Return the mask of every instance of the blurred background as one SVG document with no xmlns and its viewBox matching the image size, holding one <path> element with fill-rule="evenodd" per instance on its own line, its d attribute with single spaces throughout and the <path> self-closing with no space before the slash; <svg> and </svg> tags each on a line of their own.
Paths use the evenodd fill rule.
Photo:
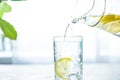
<svg viewBox="0 0 120 80">
<path fill-rule="evenodd" d="M 71 17 L 74 13 L 74 7 L 76 3 L 76 0 L 28 0 L 26 1 L 7 1 L 12 7 L 12 12 L 8 13 L 5 14 L 3 18 L 4 19 L 8 21 L 12 24 L 13 24 L 16 29 L 18 33 L 18 37 L 16 41 L 12 41 L 12 42 L 7 39 L 5 39 L 5 50 L 1 50 L 0 53 L 0 63 L 3 64 L 20 64 L 39 63 L 53 63 L 53 36 L 62 35 L 64 35 L 67 24 L 71 21 Z M 72 27 L 72 31 L 69 32 L 69 35 L 78 35 L 83 36 L 83 58 L 85 63 L 105 62 L 120 62 L 120 38 L 104 31 L 97 28 L 90 27 L 85 24 L 79 24 L 81 23 L 77 24 Z M 89 2 L 85 2 L 86 4 L 81 5 L 83 9 L 90 6 Z M 3 44 L 1 40 L 0 41 L 0 45 L 2 45 Z M 2 35 L 0 38 L 2 39 Z M 80 11 L 82 11 L 81 8 Z M 83 0 L 86 1 L 88 0 Z"/>
</svg>

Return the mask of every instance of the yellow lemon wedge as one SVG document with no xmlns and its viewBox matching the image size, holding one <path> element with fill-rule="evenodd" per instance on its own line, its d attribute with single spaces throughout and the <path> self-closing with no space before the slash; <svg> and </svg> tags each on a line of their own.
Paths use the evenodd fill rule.
<svg viewBox="0 0 120 80">
<path fill-rule="evenodd" d="M 106 29 L 106 31 L 113 33 L 117 33 L 120 32 L 120 20 L 116 20 L 118 21 L 114 21 L 107 24 L 104 26 L 108 26 Z"/>
<path fill-rule="evenodd" d="M 100 28 L 112 33 L 119 33 L 120 31 L 120 15 L 113 14 L 109 14 L 104 16 L 103 17 L 100 21 L 100 24 L 98 25 L 99 27 Z"/>
<path fill-rule="evenodd" d="M 120 15 L 110 14 L 103 16 L 101 21 L 99 21 L 103 24 L 105 24 L 113 21 L 120 20 Z"/>
<path fill-rule="evenodd" d="M 70 72 L 70 68 L 71 64 L 70 66 L 71 60 L 72 59 L 68 57 L 66 58 L 62 58 L 58 59 L 55 63 L 55 71 L 58 77 L 62 78 L 63 80 L 67 80 L 67 78 Z"/>
</svg>

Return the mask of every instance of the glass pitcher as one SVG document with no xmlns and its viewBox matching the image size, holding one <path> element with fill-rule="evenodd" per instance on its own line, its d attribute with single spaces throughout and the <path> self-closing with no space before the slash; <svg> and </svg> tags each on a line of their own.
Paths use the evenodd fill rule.
<svg viewBox="0 0 120 80">
<path fill-rule="evenodd" d="M 80 13 L 80 7 L 81 9 L 85 8 L 78 5 L 81 5 L 82 3 L 80 0 L 77 0 L 76 7 L 75 5 L 76 9 L 75 7 L 73 18 L 71 23 L 75 23 L 74 24 L 78 22 L 82 22 L 83 24 L 83 22 L 89 26 L 93 27 L 97 27 L 102 29 L 106 31 L 116 35 L 119 36 L 120 36 L 120 0 L 86 0 L 86 2 L 89 1 L 91 1 L 87 3 L 92 3 L 92 4 L 89 10 L 87 11 L 85 11 L 87 12 L 83 14 L 81 13 L 82 11 Z M 85 4 L 83 3 L 84 4 L 82 5 L 87 6 L 87 4 Z"/>
</svg>

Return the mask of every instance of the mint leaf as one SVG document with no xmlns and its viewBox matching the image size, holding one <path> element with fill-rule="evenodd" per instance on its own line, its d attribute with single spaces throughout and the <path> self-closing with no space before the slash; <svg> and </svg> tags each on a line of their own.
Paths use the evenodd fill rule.
<svg viewBox="0 0 120 80">
<path fill-rule="evenodd" d="M 17 36 L 17 33 L 13 26 L 8 22 L 0 18 L 0 28 L 2 29 L 4 36 L 9 38 L 13 40 L 16 40 Z"/>
</svg>

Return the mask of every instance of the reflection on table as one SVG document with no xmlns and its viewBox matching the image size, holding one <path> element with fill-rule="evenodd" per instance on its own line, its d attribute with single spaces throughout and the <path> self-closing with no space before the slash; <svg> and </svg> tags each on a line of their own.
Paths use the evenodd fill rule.
<svg viewBox="0 0 120 80">
<path fill-rule="evenodd" d="M 2 65 L 1 63 L 0 68 L 0 80 L 54 80 L 54 65 L 52 64 L 23 64 L 21 65 L 19 64 L 5 65 L 6 64 Z M 90 64 L 84 64 L 83 67 L 83 80 L 120 80 L 120 71 L 119 67 L 120 69 L 120 64 L 114 63 L 115 64 L 109 63 L 95 63 L 97 64 L 93 63 L 92 64 L 88 63 Z"/>
</svg>

